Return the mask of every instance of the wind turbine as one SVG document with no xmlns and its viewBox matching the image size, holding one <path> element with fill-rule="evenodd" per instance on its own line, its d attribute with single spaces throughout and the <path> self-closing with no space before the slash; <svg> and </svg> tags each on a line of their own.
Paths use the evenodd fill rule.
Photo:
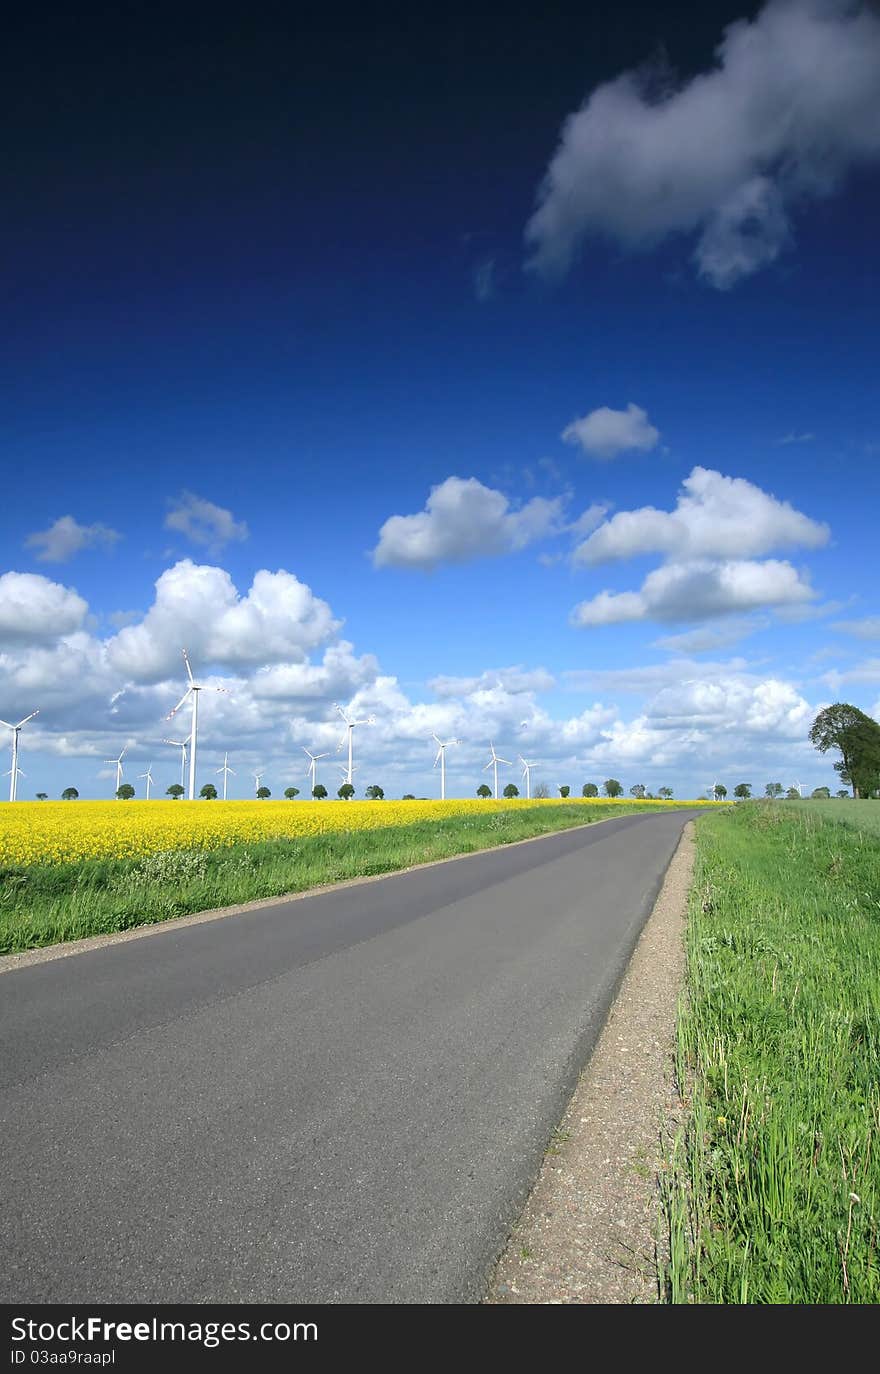
<svg viewBox="0 0 880 1374">
<path fill-rule="evenodd" d="M 18 766 L 15 767 L 14 774 L 16 781 L 18 777 L 24 778 L 26 775 L 22 769 Z M 13 770 L 9 769 L 3 776 L 13 776 Z"/>
<path fill-rule="evenodd" d="M 798 792 L 799 798 L 800 796 L 802 800 L 802 785 L 800 781 L 795 781 L 792 785 Z"/>
<path fill-rule="evenodd" d="M 498 800 L 498 780 L 497 769 L 499 762 L 509 766 L 511 761 L 505 760 L 496 754 L 494 747 L 494 743 L 490 743 L 491 752 L 491 756 L 483 771 L 487 771 L 490 767 L 494 769 L 494 798 Z"/>
<path fill-rule="evenodd" d="M 436 767 L 439 761 L 441 770 L 441 800 L 446 800 L 446 777 L 445 752 L 447 748 L 453 745 L 457 745 L 461 743 L 461 739 L 454 739 L 442 742 L 436 734 L 432 732 L 432 737 L 438 745 L 438 750 L 432 767 Z"/>
<path fill-rule="evenodd" d="M 718 785 L 716 780 L 711 786 L 712 801 L 717 801 L 717 787 Z"/>
<path fill-rule="evenodd" d="M 222 768 L 215 770 L 217 774 L 223 773 L 223 800 L 227 801 L 228 774 L 235 775 L 235 771 L 228 767 L 228 751 L 224 755 L 224 763 Z"/>
<path fill-rule="evenodd" d="M 153 782 L 151 771 L 152 764 L 150 764 L 145 774 L 137 776 L 146 780 L 146 800 L 149 801 L 150 797 L 150 789 Z"/>
<path fill-rule="evenodd" d="M 316 776 L 316 761 L 329 756 L 329 750 L 319 754 L 313 754 L 303 746 L 300 746 L 306 754 L 310 761 L 307 771 L 307 775 L 311 777 L 311 788 L 312 794 L 317 785 Z"/>
<path fill-rule="evenodd" d="M 334 703 L 335 708 L 343 719 L 347 727 L 348 749 L 348 763 L 346 781 L 351 784 L 353 771 L 352 756 L 352 747 L 353 729 L 358 725 L 371 725 L 376 722 L 373 715 L 359 720 L 349 716 L 340 705 Z M 344 746 L 346 738 L 345 733 L 341 738 L 336 752 L 340 752 Z"/>
<path fill-rule="evenodd" d="M 527 761 L 523 756 L 519 756 L 519 760 L 523 765 L 523 774 L 526 784 L 526 797 L 530 800 L 530 774 L 531 768 L 538 766 L 536 761 Z"/>
<path fill-rule="evenodd" d="M 178 741 L 167 739 L 163 739 L 164 743 L 181 748 L 181 786 L 183 787 L 185 783 L 186 757 L 189 740 Z"/>
<path fill-rule="evenodd" d="M 39 714 L 39 710 L 36 710 L 15 725 L 14 725 L 0 719 L 0 724 L 11 730 L 12 734 L 12 758 L 10 790 L 9 800 L 15 802 L 17 795 L 17 779 L 19 775 L 24 776 L 18 766 L 19 736 L 22 726 Z"/>
<path fill-rule="evenodd" d="M 192 699 L 192 721 L 190 739 L 189 781 L 189 799 L 194 801 L 195 793 L 195 781 L 198 715 L 198 693 L 205 688 L 205 684 L 195 683 L 186 648 L 182 652 L 189 681 L 189 685 L 184 695 L 174 708 L 166 715 L 166 720 L 170 720 L 191 695 Z M 227 689 L 220 687 L 214 687 L 209 690 L 225 693 Z"/>
<path fill-rule="evenodd" d="M 121 785 L 121 781 L 123 770 L 122 759 L 127 748 L 125 745 L 117 759 L 105 759 L 103 762 L 116 765 L 116 790 L 117 795 Z"/>
<path fill-rule="evenodd" d="M 264 776 L 264 772 L 258 772 L 253 773 L 255 784 L 255 794 L 259 793 L 260 787 Z"/>
</svg>

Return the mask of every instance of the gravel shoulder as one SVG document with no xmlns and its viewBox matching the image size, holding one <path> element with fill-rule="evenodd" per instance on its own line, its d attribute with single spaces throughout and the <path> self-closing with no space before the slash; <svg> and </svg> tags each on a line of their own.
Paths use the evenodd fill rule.
<svg viewBox="0 0 880 1374">
<path fill-rule="evenodd" d="M 679 1103 L 674 1080 L 675 1017 L 685 974 L 684 925 L 695 850 L 694 822 L 687 823 L 598 1044 L 555 1133 L 531 1195 L 492 1276 L 484 1302 L 491 1304 L 650 1304 L 657 1301 L 658 1181 L 670 1136 L 676 1128 Z"/>
</svg>

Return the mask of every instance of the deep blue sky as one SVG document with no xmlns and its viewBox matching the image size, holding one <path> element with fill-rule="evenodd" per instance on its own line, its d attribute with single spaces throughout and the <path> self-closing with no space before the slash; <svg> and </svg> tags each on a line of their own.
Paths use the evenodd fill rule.
<svg viewBox="0 0 880 1374">
<path fill-rule="evenodd" d="M 525 700 L 474 701 L 465 689 L 450 728 L 474 736 L 460 790 L 471 794 L 489 733 L 535 717 L 531 750 L 579 783 L 602 775 L 699 792 L 707 769 L 799 772 L 831 784 L 830 770 L 777 722 L 743 742 L 737 710 L 690 742 L 628 744 L 616 759 L 608 736 L 558 745 L 562 723 L 601 701 L 625 740 L 651 695 L 600 679 L 572 691 L 564 673 L 668 666 L 656 638 L 692 628 L 691 622 L 572 626 L 571 608 L 604 590 L 634 591 L 661 561 L 656 553 L 590 568 L 537 560 L 572 546 L 564 533 L 499 556 L 421 570 L 372 564 L 383 522 L 422 511 L 431 489 L 455 475 L 504 493 L 514 510 L 534 497 L 568 494 L 571 518 L 596 501 L 618 510 L 673 509 L 681 483 L 697 465 L 749 482 L 831 529 L 826 546 L 764 551 L 792 563 L 815 588 L 815 613 L 793 624 L 766 610 L 743 645 L 699 657 L 686 673 L 722 684 L 781 682 L 810 707 L 839 695 L 823 675 L 856 671 L 871 642 L 829 626 L 878 614 L 864 569 L 877 533 L 879 436 L 876 398 L 878 170 L 870 158 L 841 177 L 833 194 L 792 204 L 792 240 L 772 264 L 719 291 L 693 272 L 694 233 L 663 235 L 649 248 L 592 238 L 564 281 L 550 282 L 525 269 L 524 231 L 564 121 L 596 87 L 662 54 L 679 86 L 709 66 L 725 25 L 761 7 L 730 5 L 519 8 L 509 12 L 367 6 L 347 14 L 278 5 L 183 16 L 157 5 L 18 16 L 8 37 L 4 94 L 6 128 L 14 129 L 2 229 L 6 470 L 17 495 L 4 527 L 3 567 L 73 587 L 88 602 L 94 654 L 115 632 L 111 613 L 147 613 L 157 577 L 183 557 L 225 568 L 243 596 L 259 569 L 286 569 L 330 605 L 356 655 L 373 654 L 407 699 L 388 701 L 369 758 L 378 774 L 421 793 L 433 787 L 410 707 L 434 702 L 433 677 L 544 668 L 555 681 Z M 43 709 L 28 784 L 106 791 L 93 758 L 130 739 L 132 757 L 159 756 L 156 710 L 119 736 L 110 700 L 129 680 L 116 666 L 68 716 L 63 701 Z M 249 718 L 242 770 L 272 758 L 278 787 L 292 749 L 330 732 L 330 697 L 280 702 L 277 723 Z M 634 402 L 661 434 L 655 447 L 600 462 L 559 437 L 574 418 Z M 185 489 L 246 521 L 249 538 L 205 548 L 162 525 Z M 114 529 L 123 537 L 51 563 L 24 540 L 64 516 Z M 17 719 L 39 703 L 43 671 L 11 638 L 0 716 Z M 880 689 L 870 672 L 848 694 L 870 710 Z M 234 747 L 205 721 L 205 749 Z M 258 646 L 243 677 L 263 666 Z M 220 654 L 204 670 L 231 671 Z"/>
</svg>

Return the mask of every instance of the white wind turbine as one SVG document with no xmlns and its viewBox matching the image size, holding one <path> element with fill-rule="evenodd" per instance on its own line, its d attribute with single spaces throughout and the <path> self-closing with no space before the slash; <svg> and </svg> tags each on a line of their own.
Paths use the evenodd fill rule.
<svg viewBox="0 0 880 1374">
<path fill-rule="evenodd" d="M 491 756 L 483 771 L 493 768 L 494 772 L 494 796 L 497 801 L 498 797 L 498 776 L 497 769 L 499 763 L 510 766 L 511 761 L 505 760 L 496 754 L 494 747 L 494 743 L 490 743 L 491 752 Z"/>
<path fill-rule="evenodd" d="M 538 766 L 537 761 L 528 761 L 520 755 L 519 760 L 523 765 L 523 773 L 522 775 L 525 780 L 526 786 L 526 797 L 530 800 L 530 772 L 532 768 Z"/>
<path fill-rule="evenodd" d="M 205 684 L 195 683 L 186 648 L 182 652 L 189 681 L 189 685 L 184 695 L 174 708 L 166 715 L 166 720 L 170 720 L 191 695 L 192 699 L 192 721 L 190 739 L 189 781 L 189 799 L 194 801 L 195 793 L 195 782 L 199 692 L 205 689 Z M 226 692 L 226 688 L 214 687 L 209 689 L 219 692 Z"/>
<path fill-rule="evenodd" d="M 432 737 L 436 742 L 438 746 L 438 750 L 432 767 L 436 768 L 439 761 L 441 772 L 441 800 L 446 800 L 446 776 L 445 753 L 446 749 L 451 746 L 461 744 L 461 739 L 454 739 L 442 742 L 436 734 L 432 732 Z"/>
<path fill-rule="evenodd" d="M 348 763 L 346 781 L 351 784 L 353 775 L 352 750 L 353 729 L 359 725 L 371 725 L 375 723 L 375 718 L 372 714 L 368 718 L 358 719 L 349 716 L 338 703 L 334 703 L 335 708 L 345 722 L 348 742 Z M 346 739 L 346 733 L 341 738 L 336 752 L 340 752 L 344 747 Z"/>
<path fill-rule="evenodd" d="M 39 714 L 39 710 L 36 710 L 15 725 L 14 725 L 0 719 L 0 725 L 4 726 L 12 731 L 12 764 L 10 772 L 10 792 L 9 801 L 14 802 L 17 797 L 17 776 L 25 776 L 18 766 L 19 736 L 22 726 Z"/>
<path fill-rule="evenodd" d="M 119 787 L 120 789 L 123 770 L 122 759 L 128 746 L 124 746 L 118 758 L 114 759 L 105 759 L 104 762 L 110 764 L 116 765 L 116 786 L 115 790 L 118 795 Z"/>
<path fill-rule="evenodd" d="M 803 795 L 802 790 L 802 785 L 800 781 L 795 781 L 792 785 L 797 791 L 800 798 L 802 799 Z"/>
<path fill-rule="evenodd" d="M 189 744 L 189 740 L 177 741 L 169 739 L 162 739 L 164 743 L 177 747 L 181 749 L 181 786 L 185 787 L 186 763 L 186 757 Z"/>
<path fill-rule="evenodd" d="M 228 751 L 224 755 L 224 762 L 223 767 L 214 771 L 218 774 L 223 773 L 223 800 L 227 801 L 228 774 L 235 776 L 235 771 L 228 766 Z"/>
<path fill-rule="evenodd" d="M 144 775 L 138 775 L 139 779 L 142 778 L 146 780 L 146 800 L 150 801 L 150 790 L 153 780 L 151 771 L 152 767 L 151 763 Z"/>
<path fill-rule="evenodd" d="M 307 775 L 311 778 L 311 790 L 313 794 L 317 785 L 316 776 L 316 764 L 318 760 L 329 756 L 329 750 L 318 754 L 313 754 L 303 746 L 301 747 L 310 761 L 307 771 Z"/>
<path fill-rule="evenodd" d="M 255 795 L 259 792 L 262 781 L 265 774 L 262 772 L 256 771 L 253 775 L 255 783 Z"/>
</svg>

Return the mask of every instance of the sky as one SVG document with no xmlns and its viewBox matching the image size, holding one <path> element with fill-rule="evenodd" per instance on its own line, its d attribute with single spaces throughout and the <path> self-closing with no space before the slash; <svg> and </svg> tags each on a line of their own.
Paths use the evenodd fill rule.
<svg viewBox="0 0 880 1374">
<path fill-rule="evenodd" d="M 255 770 L 274 794 L 309 786 L 304 749 L 328 753 L 317 776 L 334 793 L 342 781 L 338 703 L 356 716 L 354 786 L 439 796 L 433 733 L 447 741 L 447 795 L 474 796 L 494 742 L 504 782 L 523 786 L 521 757 L 535 762 L 531 785 L 634 784 L 699 797 L 714 783 L 840 785 L 806 737 L 818 709 L 840 699 L 880 716 L 880 608 L 872 568 L 880 494 L 880 426 L 876 381 L 880 196 L 880 9 L 836 0 L 684 5 L 448 7 L 260 5 L 185 12 L 161 5 L 50 7 L 14 16 L 7 38 L 3 86 L 10 140 L 2 240 L 5 513 L 0 581 L 0 718 L 12 724 L 38 709 L 21 734 L 19 798 L 75 786 L 83 797 L 111 797 L 118 753 L 139 796 L 148 764 L 159 793 L 176 780 L 188 709 L 165 719 L 185 689 L 183 646 L 207 687 L 201 695 L 197 789 L 230 756 L 230 796 L 253 796 Z"/>
</svg>

